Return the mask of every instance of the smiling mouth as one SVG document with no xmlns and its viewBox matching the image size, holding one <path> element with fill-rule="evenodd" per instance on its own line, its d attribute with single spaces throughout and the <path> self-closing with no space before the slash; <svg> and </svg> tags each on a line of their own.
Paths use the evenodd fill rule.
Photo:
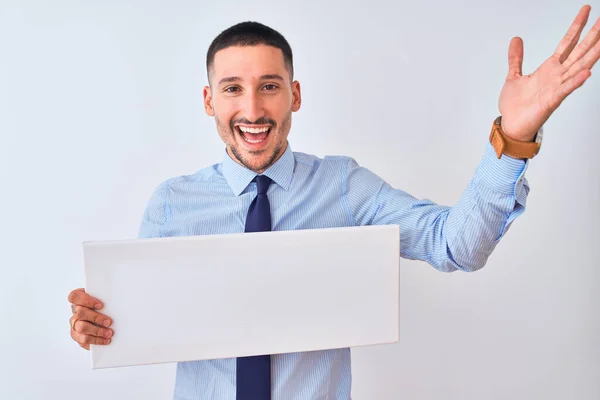
<svg viewBox="0 0 600 400">
<path fill-rule="evenodd" d="M 270 132 L 271 128 L 270 126 L 266 127 L 251 127 L 241 126 L 237 125 L 236 129 L 240 135 L 247 143 L 252 144 L 259 144 L 266 140 Z"/>
</svg>

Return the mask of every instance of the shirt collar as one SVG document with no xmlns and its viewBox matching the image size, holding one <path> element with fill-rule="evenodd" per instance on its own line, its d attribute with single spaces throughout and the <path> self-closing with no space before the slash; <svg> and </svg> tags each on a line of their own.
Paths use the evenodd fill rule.
<svg viewBox="0 0 600 400">
<path fill-rule="evenodd" d="M 222 171 L 225 178 L 233 192 L 238 197 L 248 185 L 258 174 L 250 170 L 234 161 L 225 150 L 222 165 Z M 270 178 L 283 189 L 287 191 L 291 183 L 295 163 L 293 154 L 289 142 L 283 155 L 262 174 Z"/>
</svg>

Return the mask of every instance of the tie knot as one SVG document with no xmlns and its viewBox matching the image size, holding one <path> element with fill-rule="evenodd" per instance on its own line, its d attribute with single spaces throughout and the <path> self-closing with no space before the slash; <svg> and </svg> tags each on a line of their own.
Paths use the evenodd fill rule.
<svg viewBox="0 0 600 400">
<path fill-rule="evenodd" d="M 257 185 L 257 190 L 258 194 L 266 194 L 269 186 L 272 181 L 269 177 L 262 175 L 257 175 L 255 178 Z"/>
</svg>

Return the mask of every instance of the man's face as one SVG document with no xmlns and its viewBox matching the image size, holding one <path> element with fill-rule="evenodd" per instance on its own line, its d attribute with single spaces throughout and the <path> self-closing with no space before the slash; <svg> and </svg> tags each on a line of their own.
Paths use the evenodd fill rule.
<svg viewBox="0 0 600 400">
<path fill-rule="evenodd" d="M 210 86 L 204 87 L 204 102 L 206 114 L 214 116 L 219 134 L 226 145 L 228 153 L 235 161 L 260 174 L 276 161 L 285 152 L 287 145 L 287 138 L 291 125 L 291 114 L 300 108 L 300 87 L 298 82 L 292 82 L 281 50 L 271 46 L 260 45 L 256 46 L 235 46 L 218 51 L 215 55 L 213 65 L 209 72 Z"/>
</svg>

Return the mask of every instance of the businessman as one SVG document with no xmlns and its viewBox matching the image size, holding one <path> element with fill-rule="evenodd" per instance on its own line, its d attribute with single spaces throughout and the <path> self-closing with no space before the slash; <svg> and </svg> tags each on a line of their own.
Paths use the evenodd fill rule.
<svg viewBox="0 0 600 400">
<path fill-rule="evenodd" d="M 401 231 L 401 257 L 425 261 L 440 271 L 476 271 L 484 266 L 493 250 L 517 217 L 523 213 L 529 186 L 524 174 L 528 164 L 539 152 L 542 141 L 542 127 L 561 102 L 587 80 L 600 55 L 600 18 L 580 43 L 580 37 L 589 17 L 590 7 L 584 6 L 551 56 L 531 75 L 522 75 L 523 43 L 517 36 L 510 41 L 508 52 L 508 72 L 499 99 L 499 115 L 490 118 L 489 138 L 473 177 L 456 204 L 450 207 L 415 198 L 402 190 L 394 188 L 350 157 L 320 157 L 292 151 L 288 139 L 293 113 L 301 109 L 301 85 L 294 78 L 293 55 L 289 44 L 280 33 L 260 23 L 246 22 L 235 25 L 220 33 L 209 46 L 206 59 L 208 84 L 203 91 L 205 112 L 215 120 L 217 132 L 225 144 L 222 162 L 201 169 L 196 173 L 167 180 L 158 185 L 147 205 L 140 227 L 140 238 L 319 228 L 381 224 L 399 224 Z M 350 400 L 351 386 L 350 349 L 333 350 L 185 362 L 178 363 L 174 399 L 299 400 L 328 399 Z M 102 315 L 102 299 L 91 298 L 83 289 L 75 289 L 67 295 L 73 311 L 70 321 L 70 336 L 85 350 L 91 345 L 109 345 L 113 333 L 110 316 Z"/>
</svg>

